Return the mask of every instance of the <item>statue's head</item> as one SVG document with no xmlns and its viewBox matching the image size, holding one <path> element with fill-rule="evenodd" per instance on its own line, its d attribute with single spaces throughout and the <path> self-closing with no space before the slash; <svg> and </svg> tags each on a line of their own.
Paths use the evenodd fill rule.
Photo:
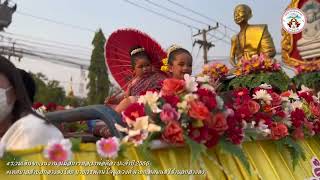
<svg viewBox="0 0 320 180">
<path fill-rule="evenodd" d="M 238 24 L 247 23 L 248 21 L 252 16 L 252 12 L 251 8 L 248 5 L 242 4 L 235 6 L 234 15 L 234 21 Z"/>
</svg>

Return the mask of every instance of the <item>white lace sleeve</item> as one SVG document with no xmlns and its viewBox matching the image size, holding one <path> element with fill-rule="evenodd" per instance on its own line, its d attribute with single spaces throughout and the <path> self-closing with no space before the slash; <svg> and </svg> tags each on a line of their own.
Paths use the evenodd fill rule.
<svg viewBox="0 0 320 180">
<path fill-rule="evenodd" d="M 50 124 L 47 124 L 44 120 L 37 117 L 31 114 L 30 114 L 20 119 L 11 126 L 4 135 L 1 139 L 1 143 L 5 144 L 6 150 L 13 150 L 26 149 L 34 147 L 40 145 L 46 145 L 50 140 L 55 139 L 63 139 L 63 134 L 54 126 Z"/>
</svg>

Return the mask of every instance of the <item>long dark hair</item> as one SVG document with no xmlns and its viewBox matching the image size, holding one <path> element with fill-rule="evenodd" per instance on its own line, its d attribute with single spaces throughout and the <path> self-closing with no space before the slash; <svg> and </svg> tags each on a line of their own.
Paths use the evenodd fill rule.
<svg viewBox="0 0 320 180">
<path fill-rule="evenodd" d="M 4 75 L 9 81 L 15 92 L 16 100 L 14 104 L 13 110 L 12 113 L 13 117 L 12 122 L 16 121 L 22 117 L 30 113 L 34 114 L 31 108 L 31 103 L 29 99 L 28 94 L 26 90 L 20 74 L 18 70 L 9 60 L 2 56 L 0 56 L 0 73 Z"/>
</svg>

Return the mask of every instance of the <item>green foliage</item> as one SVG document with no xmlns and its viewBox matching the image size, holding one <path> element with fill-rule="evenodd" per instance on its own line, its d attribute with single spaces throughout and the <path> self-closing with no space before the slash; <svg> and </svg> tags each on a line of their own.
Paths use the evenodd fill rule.
<svg viewBox="0 0 320 180">
<path fill-rule="evenodd" d="M 306 73 L 300 74 L 292 78 L 293 83 L 295 84 L 297 88 L 301 88 L 302 85 L 304 85 L 317 91 L 320 91 L 320 72 L 312 72 L 310 73 Z"/>
<path fill-rule="evenodd" d="M 219 142 L 218 146 L 223 150 L 226 151 L 235 156 L 242 162 L 248 172 L 251 174 L 250 164 L 249 163 L 245 154 L 241 148 L 240 146 L 233 144 L 229 141 L 225 140 L 227 139 L 222 138 Z"/>
<path fill-rule="evenodd" d="M 240 87 L 245 87 L 250 88 L 248 89 L 254 88 L 264 83 L 270 84 L 274 87 L 279 89 L 280 91 L 284 91 L 288 89 L 290 82 L 290 78 L 282 71 L 278 71 L 280 72 L 265 73 L 251 74 L 237 77 L 231 80 L 229 84 L 227 89 L 230 90 Z"/>
<path fill-rule="evenodd" d="M 92 44 L 94 47 L 93 52 L 92 50 L 91 60 L 89 68 L 89 82 L 87 86 L 89 90 L 88 95 L 88 103 L 91 104 L 99 104 L 103 103 L 105 99 L 109 94 L 111 87 L 110 89 L 111 84 L 108 77 L 108 73 L 105 65 L 104 50 L 105 41 L 106 41 L 105 37 L 101 29 L 95 33 L 95 35 Z"/>
<path fill-rule="evenodd" d="M 40 102 L 46 104 L 50 102 L 57 103 L 55 104 L 62 105 L 70 105 L 74 107 L 84 106 L 87 104 L 86 99 L 73 96 L 74 97 L 67 97 L 65 92 L 63 88 L 58 81 L 52 80 L 48 80 L 48 79 L 45 75 L 41 73 L 33 74 L 31 73 L 36 85 L 36 89 L 37 89 L 34 101 L 36 102 Z"/>
<path fill-rule="evenodd" d="M 284 149 L 288 149 L 290 153 L 292 160 L 292 164 L 294 170 L 297 164 L 299 159 L 302 158 L 304 161 L 306 158 L 303 150 L 300 146 L 300 145 L 295 142 L 292 138 L 287 136 L 288 137 L 286 137 L 274 142 L 276 145 L 278 151 L 280 152 L 284 150 Z"/>
<path fill-rule="evenodd" d="M 70 140 L 72 144 L 72 148 L 71 148 L 73 152 L 79 152 L 80 150 L 81 139 L 79 138 L 71 138 Z"/>
<path fill-rule="evenodd" d="M 33 78 L 35 81 L 37 90 L 36 93 L 35 98 L 35 102 L 41 102 L 45 104 L 50 103 L 48 102 L 53 102 L 57 104 L 63 104 L 64 101 L 66 96 L 65 97 L 65 92 L 63 88 L 60 85 L 58 81 L 54 80 L 48 80 L 46 76 L 45 75 L 41 73 L 36 73 L 38 74 L 32 74 Z"/>
<path fill-rule="evenodd" d="M 156 163 L 156 161 L 152 155 L 152 154 L 151 150 L 149 146 L 151 141 L 155 139 L 159 136 L 159 133 L 155 132 L 153 133 L 151 133 L 148 137 L 143 143 L 144 144 L 139 145 L 137 148 L 139 156 L 145 161 L 150 161 L 153 167 L 159 167 L 159 164 Z"/>
<path fill-rule="evenodd" d="M 186 143 L 189 147 L 191 152 L 191 162 L 192 164 L 200 157 L 202 153 L 205 154 L 206 154 L 206 150 L 207 150 L 206 146 L 205 146 L 202 144 L 200 144 L 196 142 L 190 138 L 186 135 L 184 137 L 186 141 Z"/>
</svg>

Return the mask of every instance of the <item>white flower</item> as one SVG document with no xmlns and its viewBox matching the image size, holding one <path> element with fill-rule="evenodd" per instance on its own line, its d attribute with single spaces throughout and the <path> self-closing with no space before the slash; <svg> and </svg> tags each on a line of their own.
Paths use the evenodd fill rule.
<svg viewBox="0 0 320 180">
<path fill-rule="evenodd" d="M 136 119 L 136 121 L 134 121 L 128 122 L 131 124 L 128 124 L 129 128 L 123 127 L 117 124 L 115 124 L 116 129 L 121 132 L 124 132 L 128 135 L 123 138 L 123 142 L 133 142 L 135 146 L 137 146 L 143 143 L 143 142 L 148 136 L 149 132 L 157 132 L 161 131 L 161 127 L 157 125 L 150 122 L 149 123 L 149 118 L 148 116 L 144 116 Z"/>
<path fill-rule="evenodd" d="M 67 161 L 71 159 L 72 155 L 72 150 L 71 152 L 72 145 L 71 141 L 68 139 L 64 139 L 60 140 L 51 140 L 46 147 L 43 152 L 45 157 L 46 158 L 50 160 L 58 162 Z"/>
<path fill-rule="evenodd" d="M 209 83 L 210 81 L 210 77 L 208 75 L 204 75 L 202 76 L 198 76 L 196 80 L 197 82 L 204 83 Z"/>
<path fill-rule="evenodd" d="M 152 92 L 148 91 L 145 95 L 139 97 L 138 102 L 138 103 L 147 104 L 149 105 L 153 113 L 157 113 L 161 112 L 161 108 L 160 110 L 157 104 L 157 102 L 160 96 L 157 92 Z"/>
<path fill-rule="evenodd" d="M 115 159 L 118 155 L 119 149 L 120 151 L 120 146 L 119 139 L 115 137 L 111 137 L 106 139 L 102 138 L 96 142 L 96 146 L 98 154 L 102 157 L 106 158 L 110 158 Z"/>
<path fill-rule="evenodd" d="M 242 120 L 242 124 L 244 129 L 251 129 L 255 127 L 256 122 L 254 121 L 253 121 L 249 123 L 248 123 L 244 120 Z"/>
<path fill-rule="evenodd" d="M 223 99 L 219 96 L 216 96 L 217 105 L 218 109 L 223 109 L 224 103 Z"/>
<path fill-rule="evenodd" d="M 212 86 L 208 84 L 202 84 L 201 87 L 203 89 L 205 89 L 215 93 L 215 88 Z"/>
<path fill-rule="evenodd" d="M 267 135 L 271 134 L 271 130 L 267 127 L 269 126 L 267 125 L 262 121 L 260 121 L 258 125 L 258 129 L 263 136 L 269 136 Z"/>
<path fill-rule="evenodd" d="M 188 92 L 193 92 L 197 91 L 198 87 L 197 89 L 198 84 L 195 80 L 195 77 L 191 77 L 189 74 L 185 74 L 184 77 L 185 83 L 185 87 Z"/>
<path fill-rule="evenodd" d="M 188 94 L 186 94 L 183 98 L 183 100 L 189 102 L 190 101 L 194 101 L 194 100 L 198 99 L 198 95 L 190 93 Z"/>
<path fill-rule="evenodd" d="M 289 127 L 290 129 L 292 126 L 292 122 L 289 118 L 285 118 L 283 121 L 283 123 Z"/>
<path fill-rule="evenodd" d="M 264 83 L 265 84 L 261 84 L 259 87 L 263 89 L 272 89 L 272 86 L 268 84 Z"/>
<path fill-rule="evenodd" d="M 296 101 L 292 103 L 291 102 L 291 107 L 293 111 L 297 108 L 302 109 L 303 103 L 300 101 Z"/>
<path fill-rule="evenodd" d="M 187 112 L 188 110 L 188 105 L 187 101 L 183 101 L 178 103 L 177 104 L 179 114 L 180 113 Z"/>
<path fill-rule="evenodd" d="M 299 93 L 306 92 L 313 92 L 313 89 L 311 89 L 303 85 L 302 84 L 301 89 L 302 90 L 298 91 Z"/>
<path fill-rule="evenodd" d="M 301 100 L 300 99 L 297 93 L 295 93 L 291 90 L 289 91 L 290 93 L 289 99 L 297 100 Z"/>
<path fill-rule="evenodd" d="M 258 91 L 253 95 L 253 99 L 262 100 L 268 104 L 270 104 L 272 100 L 272 97 L 271 96 L 266 90 L 262 89 Z"/>
<path fill-rule="evenodd" d="M 320 102 L 320 91 L 319 93 L 318 91 L 317 96 L 312 96 L 314 102 L 320 103 L 318 102 Z"/>
<path fill-rule="evenodd" d="M 5 152 L 5 144 L 0 142 L 0 160 L 2 158 Z"/>
</svg>

